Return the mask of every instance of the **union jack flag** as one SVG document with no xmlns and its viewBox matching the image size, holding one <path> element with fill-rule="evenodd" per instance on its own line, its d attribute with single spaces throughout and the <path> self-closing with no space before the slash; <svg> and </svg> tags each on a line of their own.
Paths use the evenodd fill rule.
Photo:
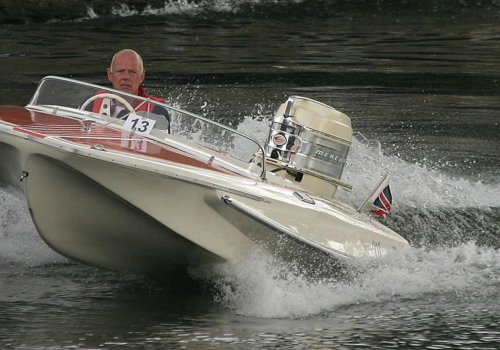
<svg viewBox="0 0 500 350">
<path fill-rule="evenodd" d="M 385 217 L 389 215 L 391 210 L 392 202 L 392 196 L 390 188 L 388 182 L 386 186 L 378 195 L 378 196 L 373 203 L 373 205 L 378 208 L 377 209 L 373 209 L 372 212 L 373 213 L 380 216 Z"/>
</svg>

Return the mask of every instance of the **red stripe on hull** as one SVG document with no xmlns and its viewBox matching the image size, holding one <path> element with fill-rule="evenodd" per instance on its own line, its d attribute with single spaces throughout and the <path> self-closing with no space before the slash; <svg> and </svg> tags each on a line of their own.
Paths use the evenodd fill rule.
<svg viewBox="0 0 500 350">
<path fill-rule="evenodd" d="M 128 132 L 101 125 L 93 124 L 91 132 L 85 131 L 81 120 L 69 117 L 52 115 L 14 106 L 0 106 L 0 121 L 10 124 L 14 127 L 14 130 L 40 138 L 55 137 L 64 139 L 73 143 L 90 147 L 97 144 L 101 145 L 107 150 L 111 150 L 136 156 L 149 157 L 159 160 L 174 162 L 180 164 L 239 176 L 237 174 L 197 159 L 171 147 L 159 143 L 144 137 Z"/>
</svg>

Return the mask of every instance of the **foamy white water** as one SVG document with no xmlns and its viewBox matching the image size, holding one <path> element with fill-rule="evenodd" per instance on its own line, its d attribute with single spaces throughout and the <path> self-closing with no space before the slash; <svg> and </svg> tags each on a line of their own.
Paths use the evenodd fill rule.
<svg viewBox="0 0 500 350">
<path fill-rule="evenodd" d="M 500 253 L 496 250 L 470 242 L 449 248 L 405 248 L 376 261 L 366 262 L 358 267 L 359 271 L 354 278 L 345 281 L 323 280 L 314 280 L 303 274 L 296 274 L 295 266 L 286 266 L 258 250 L 247 259 L 235 265 L 221 264 L 194 270 L 192 274 L 215 285 L 217 302 L 241 315 L 268 318 L 288 318 L 307 317 L 333 311 L 342 306 L 366 303 L 377 303 L 405 299 L 419 299 L 428 294 L 455 293 L 469 295 L 467 297 L 495 295 L 499 282 L 498 278 L 491 278 L 500 272 Z M 500 206 L 500 190 L 498 186 L 451 176 L 417 164 L 409 163 L 395 156 L 385 156 L 379 142 L 356 137 L 353 142 L 349 158 L 349 165 L 344 172 L 344 180 L 354 184 L 356 189 L 351 193 L 339 191 L 338 199 L 355 206 L 364 200 L 387 171 L 391 173 L 391 187 L 395 201 L 394 212 L 408 207 L 425 212 L 429 210 L 452 210 L 468 208 L 485 209 Z M 438 236 L 470 230 L 475 234 L 476 226 L 458 213 L 447 217 L 452 222 L 437 224 Z M 254 135 L 262 144 L 267 137 L 268 123 L 248 117 L 238 127 L 239 131 Z M 499 226 L 490 223 L 494 230 Z M 409 220 L 408 225 L 418 224 Z M 437 229 L 434 223 L 429 229 Z"/>
<path fill-rule="evenodd" d="M 418 164 L 409 163 L 395 156 L 389 156 L 384 154 L 383 150 L 375 140 L 365 140 L 355 137 L 349 157 L 348 165 L 344 174 L 344 180 L 355 185 L 352 195 L 349 199 L 350 202 L 364 200 L 384 175 L 388 172 L 391 178 L 390 182 L 395 208 L 399 205 L 417 208 L 471 208 L 500 207 L 500 184 L 486 184 L 479 180 L 475 181 L 458 176 L 454 177 Z M 344 195 L 342 199 L 348 198 Z"/>
<path fill-rule="evenodd" d="M 346 281 L 320 280 L 312 281 L 306 276 L 299 276 L 292 274 L 284 275 L 283 267 L 277 267 L 274 260 L 263 258 L 262 252 L 256 252 L 246 260 L 235 265 L 225 264 L 216 265 L 210 268 L 206 267 L 193 271 L 194 276 L 208 280 L 216 286 L 218 292 L 217 302 L 241 315 L 268 318 L 295 318 L 308 317 L 325 312 L 332 312 L 343 306 L 367 303 L 378 303 L 398 300 L 419 299 L 428 294 L 454 293 L 465 294 L 469 297 L 495 295 L 500 282 L 496 277 L 500 272 L 500 253 L 494 249 L 482 248 L 471 243 L 459 247 L 429 251 L 409 247 L 360 267 L 360 273 L 355 277 Z"/>
<path fill-rule="evenodd" d="M 120 4 L 113 7 L 112 16 L 121 17 L 127 17 L 139 15 L 144 16 L 182 15 L 194 16 L 207 11 L 219 13 L 238 13 L 244 7 L 260 5 L 271 6 L 279 4 L 281 2 L 274 0 L 210 0 L 194 1 L 186 0 L 170 0 L 164 2 L 164 6 L 154 6 L 148 5 L 144 10 L 140 11 L 131 8 L 125 4 Z M 93 19 L 97 18 L 94 9 L 90 6 L 87 11 L 88 12 L 87 19 Z M 291 0 L 290 4 L 300 4 L 304 0 Z"/>
</svg>

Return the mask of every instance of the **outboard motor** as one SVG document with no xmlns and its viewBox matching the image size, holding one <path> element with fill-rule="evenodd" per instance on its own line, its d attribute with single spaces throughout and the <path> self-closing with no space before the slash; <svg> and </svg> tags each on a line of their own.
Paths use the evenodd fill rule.
<svg viewBox="0 0 500 350">
<path fill-rule="evenodd" d="M 352 139 L 352 130 L 351 121 L 348 116 L 325 104 L 304 97 L 292 96 L 278 109 L 273 120 L 265 147 L 267 168 L 271 171 L 291 181 L 299 182 L 300 186 L 322 197 L 330 198 L 334 196 L 338 186 L 350 191 L 353 186 L 340 180 L 345 166 Z"/>
</svg>

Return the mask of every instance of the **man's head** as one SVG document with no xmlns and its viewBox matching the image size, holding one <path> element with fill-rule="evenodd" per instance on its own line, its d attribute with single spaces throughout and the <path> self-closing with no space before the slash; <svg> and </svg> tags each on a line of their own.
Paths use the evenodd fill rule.
<svg viewBox="0 0 500 350">
<path fill-rule="evenodd" d="M 143 66 L 143 61 L 140 55 L 136 52 L 129 49 L 125 49 L 115 54 L 112 60 L 111 65 L 107 70 L 109 80 L 113 85 L 114 89 L 133 94 L 138 94 L 138 88 L 143 81 L 145 76 L 145 72 Z"/>
</svg>

